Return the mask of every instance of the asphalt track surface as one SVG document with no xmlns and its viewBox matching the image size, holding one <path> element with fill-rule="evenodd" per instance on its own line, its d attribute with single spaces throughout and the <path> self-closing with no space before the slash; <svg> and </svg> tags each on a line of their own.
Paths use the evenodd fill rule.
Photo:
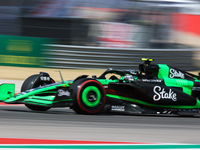
<svg viewBox="0 0 200 150">
<path fill-rule="evenodd" d="M 32 111 L 28 109 L 23 105 L 0 105 L 0 138 L 18 138 L 41 139 L 51 139 L 74 140 L 101 141 L 141 142 L 154 143 L 173 143 L 200 144 L 200 116 L 192 117 L 181 117 L 173 115 L 164 115 L 160 116 L 150 115 L 108 115 L 104 114 L 100 115 L 79 115 L 75 113 L 71 110 L 67 108 L 54 108 L 47 111 L 43 112 Z"/>
</svg>

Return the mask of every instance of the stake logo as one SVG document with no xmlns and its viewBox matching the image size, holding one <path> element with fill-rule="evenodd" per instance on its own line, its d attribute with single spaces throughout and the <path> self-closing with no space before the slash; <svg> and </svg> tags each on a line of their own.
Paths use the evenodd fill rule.
<svg viewBox="0 0 200 150">
<path fill-rule="evenodd" d="M 162 99 L 170 99 L 174 101 L 177 101 L 177 94 L 171 89 L 170 88 L 168 92 L 165 91 L 165 88 L 161 88 L 160 86 L 156 86 L 153 88 L 153 92 L 156 94 L 153 96 L 153 100 L 156 101 L 158 101 Z"/>
<path fill-rule="evenodd" d="M 175 78 L 176 77 L 184 79 L 185 78 L 184 74 L 180 71 L 178 71 L 174 69 L 170 69 L 169 73 L 170 71 L 169 77 L 171 78 Z"/>
<path fill-rule="evenodd" d="M 70 92 L 68 91 L 64 91 L 63 89 L 59 89 L 58 92 L 58 96 L 70 96 Z"/>
</svg>

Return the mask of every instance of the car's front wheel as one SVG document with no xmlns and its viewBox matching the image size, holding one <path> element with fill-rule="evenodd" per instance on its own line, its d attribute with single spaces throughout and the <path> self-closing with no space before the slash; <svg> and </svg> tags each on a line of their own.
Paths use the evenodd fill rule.
<svg viewBox="0 0 200 150">
<path fill-rule="evenodd" d="M 54 80 L 50 78 L 50 80 L 42 81 L 39 80 L 40 74 L 36 74 L 34 75 L 33 75 L 27 78 L 23 83 L 21 88 L 21 92 L 23 92 L 27 90 L 41 86 L 52 83 L 56 82 Z M 39 111 L 46 111 L 50 109 L 51 107 L 42 106 L 31 104 L 25 104 L 26 107 L 32 110 Z"/>
<path fill-rule="evenodd" d="M 72 97 L 74 100 L 73 109 L 76 113 L 83 114 L 96 114 L 100 112 L 104 106 L 106 101 L 106 93 L 104 88 L 102 84 L 96 80 L 93 79 L 83 78 L 76 81 L 71 85 L 70 89 L 72 89 Z"/>
</svg>

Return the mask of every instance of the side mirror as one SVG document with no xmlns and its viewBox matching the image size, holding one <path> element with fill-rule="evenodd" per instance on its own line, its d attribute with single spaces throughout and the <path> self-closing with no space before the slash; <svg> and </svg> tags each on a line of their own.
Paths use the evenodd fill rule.
<svg viewBox="0 0 200 150">
<path fill-rule="evenodd" d="M 92 75 L 92 78 L 95 79 L 98 77 L 96 75 Z"/>
</svg>

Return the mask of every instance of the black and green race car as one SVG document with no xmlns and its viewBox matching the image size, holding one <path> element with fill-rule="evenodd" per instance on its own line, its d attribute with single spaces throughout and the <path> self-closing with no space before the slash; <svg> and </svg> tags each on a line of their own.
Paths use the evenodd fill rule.
<svg viewBox="0 0 200 150">
<path fill-rule="evenodd" d="M 1 84 L 0 89 L 0 99 L 9 104 L 25 104 L 30 110 L 45 111 L 54 107 L 68 107 L 72 109 L 77 113 L 82 114 L 116 113 L 150 114 L 162 114 L 169 113 L 182 115 L 183 114 L 195 114 L 200 112 L 200 76 L 195 75 L 185 71 L 163 64 L 150 64 L 153 59 L 143 58 L 138 70 L 131 69 L 129 70 L 113 69 L 111 68 L 106 70 L 102 75 L 98 77 L 94 75 L 90 78 L 86 75 L 79 76 L 74 80 L 69 80 L 55 83 L 48 73 L 42 72 L 39 74 L 32 75 L 25 80 L 21 88 L 21 93 L 14 96 L 14 84 Z"/>
</svg>

